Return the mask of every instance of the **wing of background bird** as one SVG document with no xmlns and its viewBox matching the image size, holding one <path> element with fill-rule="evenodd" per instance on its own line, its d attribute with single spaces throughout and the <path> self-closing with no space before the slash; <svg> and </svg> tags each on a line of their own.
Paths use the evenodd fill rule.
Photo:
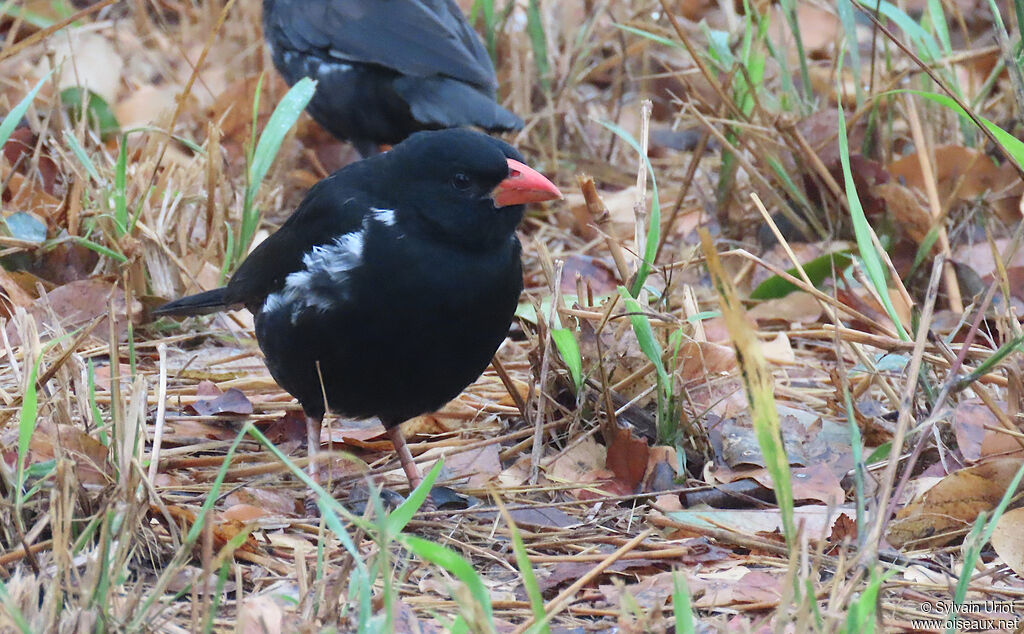
<svg viewBox="0 0 1024 634">
<path fill-rule="evenodd" d="M 262 305 L 267 296 L 282 289 L 288 275 L 303 268 L 303 257 L 315 246 L 327 243 L 339 236 L 360 229 L 364 217 L 368 212 L 368 206 L 354 196 L 342 203 L 335 197 L 346 189 L 333 182 L 336 175 L 322 181 L 312 188 L 304 201 L 282 226 L 256 247 L 232 276 L 227 286 L 227 304 L 232 305 L 244 304 L 251 309 Z"/>
<path fill-rule="evenodd" d="M 269 7 L 268 28 L 274 29 L 281 44 L 296 50 L 349 61 L 377 64 L 411 76 L 447 76 L 493 91 L 497 84 L 492 65 L 478 35 L 468 25 L 454 0 L 334 0 L 328 1 L 278 0 Z"/>
</svg>

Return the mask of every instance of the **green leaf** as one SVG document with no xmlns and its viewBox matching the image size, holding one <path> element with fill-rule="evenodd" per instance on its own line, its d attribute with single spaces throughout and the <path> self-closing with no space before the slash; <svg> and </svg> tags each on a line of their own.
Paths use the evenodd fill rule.
<svg viewBox="0 0 1024 634">
<path fill-rule="evenodd" d="M 822 255 L 801 266 L 813 285 L 817 287 L 827 278 L 832 275 L 833 269 L 839 274 L 852 264 L 852 258 L 848 251 L 841 251 Z M 798 286 L 778 275 L 774 275 L 763 282 L 750 294 L 750 299 L 762 300 L 782 298 L 795 291 L 800 290 Z M 797 268 L 793 267 L 785 272 L 795 277 L 799 277 Z"/>
<path fill-rule="evenodd" d="M 582 361 L 580 352 L 574 331 L 568 328 L 551 329 L 551 336 L 559 352 L 569 371 L 577 392 L 581 389 L 583 380 L 582 371 Z"/>
<path fill-rule="evenodd" d="M 80 120 L 84 115 L 90 128 L 96 131 L 104 141 L 120 130 L 120 125 L 113 111 L 103 98 L 86 88 L 75 86 L 64 89 L 60 94 L 61 103 L 67 107 L 72 120 Z"/>
</svg>

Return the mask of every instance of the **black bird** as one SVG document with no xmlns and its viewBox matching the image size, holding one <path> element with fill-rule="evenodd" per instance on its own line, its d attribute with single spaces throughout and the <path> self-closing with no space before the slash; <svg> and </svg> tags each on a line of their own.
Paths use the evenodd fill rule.
<svg viewBox="0 0 1024 634">
<path fill-rule="evenodd" d="M 398 425 L 406 419 L 441 408 L 481 374 L 506 335 L 522 289 L 520 243 L 515 232 L 527 204 L 561 197 L 556 186 L 522 162 L 522 156 L 505 142 L 465 129 L 416 133 L 390 151 L 346 166 L 317 184 L 281 228 L 255 248 L 224 287 L 175 300 L 154 311 L 156 315 L 186 316 L 246 306 L 255 316 L 255 332 L 272 377 L 301 403 L 306 415 L 310 454 L 319 450 L 321 421 L 327 409 L 350 418 L 380 417 L 412 487 L 421 481 Z"/>
<path fill-rule="evenodd" d="M 264 32 L 276 67 L 290 85 L 307 76 L 319 81 L 316 92 L 306 109 L 315 120 L 337 138 L 351 141 L 363 157 L 378 153 L 380 144 L 396 144 L 416 131 L 475 125 L 491 132 L 517 130 L 523 126 L 522 120 L 496 103 L 497 80 L 493 66 L 477 34 L 470 27 L 454 0 L 263 0 Z"/>
</svg>

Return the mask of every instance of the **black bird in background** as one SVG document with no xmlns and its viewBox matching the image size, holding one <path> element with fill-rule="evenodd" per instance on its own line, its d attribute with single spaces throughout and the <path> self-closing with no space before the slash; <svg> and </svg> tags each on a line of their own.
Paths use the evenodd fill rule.
<svg viewBox="0 0 1024 634">
<path fill-rule="evenodd" d="M 440 408 L 480 375 L 507 334 L 522 288 L 520 244 L 515 232 L 527 204 L 561 197 L 556 186 L 522 162 L 524 157 L 503 141 L 466 129 L 416 133 L 390 151 L 349 165 L 317 184 L 280 229 L 255 248 L 224 287 L 175 300 L 154 311 L 158 315 L 196 315 L 244 306 L 255 314 L 255 332 L 273 379 L 299 400 L 306 413 L 310 457 L 319 449 L 321 421 L 327 409 L 351 418 L 380 416 L 412 487 L 422 480 L 398 426 L 405 420 Z"/>
<path fill-rule="evenodd" d="M 364 158 L 377 153 L 381 144 L 394 145 L 416 131 L 469 126 L 476 126 L 492 132 L 518 130 L 523 126 L 522 120 L 496 103 L 497 80 L 493 65 L 477 34 L 470 27 L 454 0 L 263 0 L 264 33 L 276 67 L 290 85 L 307 76 L 319 81 L 316 92 L 306 109 L 314 119 L 334 136 L 351 142 Z"/>
</svg>

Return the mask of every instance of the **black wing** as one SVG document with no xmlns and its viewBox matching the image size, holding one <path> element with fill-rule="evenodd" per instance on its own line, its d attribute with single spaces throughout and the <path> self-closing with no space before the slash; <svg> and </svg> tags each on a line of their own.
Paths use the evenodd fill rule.
<svg viewBox="0 0 1024 634">
<path fill-rule="evenodd" d="M 351 170 L 347 169 L 323 180 L 313 187 L 299 207 L 280 228 L 254 249 L 233 275 L 225 289 L 227 305 L 244 305 L 255 313 L 269 295 L 282 289 L 288 275 L 303 268 L 303 257 L 315 246 L 327 243 L 339 236 L 360 229 L 363 219 L 370 211 L 364 194 L 345 185 L 352 180 L 346 177 Z"/>
<path fill-rule="evenodd" d="M 341 60 L 376 64 L 406 75 L 423 77 L 442 76 L 456 79 L 493 91 L 498 87 L 493 66 L 478 36 L 468 24 L 454 0 L 264 0 L 264 22 L 268 37 L 274 46 Z"/>
</svg>

